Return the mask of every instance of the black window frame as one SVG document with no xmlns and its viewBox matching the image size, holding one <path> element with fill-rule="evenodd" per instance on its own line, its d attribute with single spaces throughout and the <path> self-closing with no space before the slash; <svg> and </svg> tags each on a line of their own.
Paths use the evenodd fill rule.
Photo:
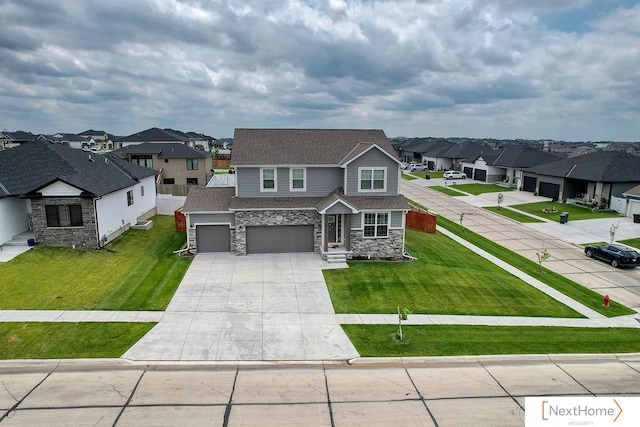
<svg viewBox="0 0 640 427">
<path fill-rule="evenodd" d="M 45 216 L 48 229 L 49 228 L 84 227 L 82 212 L 82 206 L 79 204 L 70 204 L 68 205 L 45 205 Z"/>
</svg>

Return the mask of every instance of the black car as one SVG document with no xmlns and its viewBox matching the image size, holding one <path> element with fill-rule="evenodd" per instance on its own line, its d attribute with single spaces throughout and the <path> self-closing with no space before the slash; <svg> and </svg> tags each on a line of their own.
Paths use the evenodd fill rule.
<svg viewBox="0 0 640 427">
<path fill-rule="evenodd" d="M 640 265 L 640 254 L 634 250 L 624 246 L 616 244 L 605 244 L 603 245 L 589 245 L 585 247 L 585 253 L 587 257 L 592 257 L 597 258 L 609 263 L 614 267 L 635 267 Z"/>
</svg>

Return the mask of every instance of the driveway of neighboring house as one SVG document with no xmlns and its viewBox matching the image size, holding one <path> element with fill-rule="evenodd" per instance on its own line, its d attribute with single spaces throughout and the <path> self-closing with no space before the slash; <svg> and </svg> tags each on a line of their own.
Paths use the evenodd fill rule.
<svg viewBox="0 0 640 427">
<path fill-rule="evenodd" d="M 161 320 L 147 335 L 124 354 L 125 359 L 144 360 L 343 360 L 358 357 L 357 352 L 341 328 L 331 302 L 321 269 L 330 267 L 315 253 L 272 254 L 239 256 L 227 253 L 197 254 Z"/>
</svg>

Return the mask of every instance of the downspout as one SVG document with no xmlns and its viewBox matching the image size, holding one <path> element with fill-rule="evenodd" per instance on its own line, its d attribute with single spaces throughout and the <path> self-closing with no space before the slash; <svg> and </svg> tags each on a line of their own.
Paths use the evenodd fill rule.
<svg viewBox="0 0 640 427">
<path fill-rule="evenodd" d="M 94 198 L 94 212 L 95 224 L 96 230 L 97 244 L 98 249 L 100 249 L 104 246 L 101 246 L 101 242 L 100 238 L 98 218 L 97 211 L 98 213 L 97 206 L 97 201 L 101 199 L 103 197 L 101 196 L 97 198 Z"/>
</svg>

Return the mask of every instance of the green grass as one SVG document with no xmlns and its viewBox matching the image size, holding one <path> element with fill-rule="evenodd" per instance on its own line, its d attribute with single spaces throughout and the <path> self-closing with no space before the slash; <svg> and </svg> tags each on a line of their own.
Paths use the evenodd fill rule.
<svg viewBox="0 0 640 427">
<path fill-rule="evenodd" d="M 406 246 L 409 253 L 419 259 L 412 262 L 393 263 L 383 262 L 350 262 L 348 270 L 323 270 L 335 310 L 339 313 L 395 313 L 398 306 L 408 307 L 415 313 L 493 315 L 568 317 L 581 317 L 579 314 L 467 249 L 444 235 L 425 233 L 413 230 L 406 230 Z"/>
<path fill-rule="evenodd" d="M 610 211 L 591 211 L 591 209 L 571 204 L 556 203 L 550 202 L 541 202 L 513 205 L 512 207 L 532 214 L 544 218 L 555 221 L 559 221 L 560 214 L 567 211 L 569 214 L 569 221 L 576 220 L 594 219 L 601 218 L 613 218 L 622 217 L 618 213 Z M 549 209 L 554 208 L 558 211 L 554 213 L 548 213 L 543 211 L 544 208 Z"/>
<path fill-rule="evenodd" d="M 587 353 L 625 353 L 640 352 L 640 329 L 634 328 L 521 327 L 432 325 L 428 326 L 403 326 L 404 341 L 400 342 L 394 339 L 398 331 L 397 325 L 341 325 L 362 357 L 379 357 L 400 356 L 404 357 L 458 355 Z"/>
<path fill-rule="evenodd" d="M 0 275 L 2 283 L 0 287 L 0 309 L 58 309 L 81 310 L 163 310 L 168 304 L 191 261 L 186 258 L 180 258 L 171 252 L 184 245 L 185 232 L 175 232 L 173 216 L 155 216 L 154 226 L 150 231 L 130 230 L 107 246 L 112 252 L 104 250 L 76 250 L 65 248 L 43 247 L 37 246 L 7 263 L 0 264 Z"/>
<path fill-rule="evenodd" d="M 437 186 L 430 186 L 429 188 L 450 196 L 464 196 L 465 194 L 455 190 L 449 187 Z"/>
<path fill-rule="evenodd" d="M 544 221 L 532 217 L 512 210 L 507 208 L 494 206 L 483 207 L 485 209 L 498 214 L 514 220 L 523 223 L 535 223 L 544 222 Z"/>
<path fill-rule="evenodd" d="M 438 215 L 437 224 L 454 233 L 482 249 L 557 290 L 588 307 L 609 317 L 632 314 L 636 312 L 627 307 L 614 301 L 608 309 L 602 306 L 602 295 L 587 288 L 557 273 L 543 267 L 541 272 L 537 263 L 528 259 L 461 226 L 457 223 Z M 422 206 L 414 202 L 415 206 Z"/>
<path fill-rule="evenodd" d="M 515 190 L 512 188 L 507 188 L 503 187 L 493 184 L 487 184 L 471 183 L 469 184 L 458 184 L 455 186 L 457 189 L 473 195 L 478 195 L 486 193 L 499 192 L 509 192 Z"/>
<path fill-rule="evenodd" d="M 433 178 L 441 178 L 443 174 L 443 172 L 425 171 L 417 171 L 415 172 L 411 172 L 411 174 L 421 178 L 426 179 L 426 175 L 430 175 L 430 179 Z"/>
<path fill-rule="evenodd" d="M 110 358 L 119 357 L 148 332 L 155 324 L 151 323 L 52 323 L 30 322 L 19 322 L 15 323 L 0 323 L 0 359 L 47 359 L 70 358 Z"/>
<path fill-rule="evenodd" d="M 621 243 L 626 245 L 637 249 L 640 250 L 640 238 L 632 238 L 634 239 L 629 239 L 618 241 Z"/>
<path fill-rule="evenodd" d="M 412 175 L 403 173 L 402 175 L 401 175 L 403 179 L 409 180 L 413 180 L 418 179 L 418 178 Z"/>
</svg>

